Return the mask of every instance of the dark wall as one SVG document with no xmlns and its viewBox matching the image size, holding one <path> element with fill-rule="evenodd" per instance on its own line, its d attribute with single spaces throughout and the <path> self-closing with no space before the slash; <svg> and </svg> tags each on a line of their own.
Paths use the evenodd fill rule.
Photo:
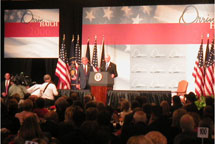
<svg viewBox="0 0 215 144">
<path fill-rule="evenodd" d="M 109 6 L 119 6 L 142 5 L 161 5 L 194 4 L 199 4 L 214 3 L 213 0 L 158 0 L 37 0 L 35 1 L 26 2 L 8 1 L 3 1 L 1 7 L 1 66 L 1 79 L 3 79 L 4 73 L 8 72 L 14 74 L 18 74 L 23 71 L 25 75 L 31 76 L 33 80 L 39 83 L 43 82 L 42 78 L 44 74 L 49 73 L 52 77 L 55 83 L 57 82 L 58 78 L 54 75 L 57 61 L 57 59 L 5 59 L 4 56 L 4 9 L 14 9 L 49 8 L 60 8 L 60 38 L 64 34 L 66 34 L 66 47 L 69 51 L 70 47 L 70 42 L 73 34 L 80 34 L 81 38 L 82 26 L 82 7 Z"/>
</svg>

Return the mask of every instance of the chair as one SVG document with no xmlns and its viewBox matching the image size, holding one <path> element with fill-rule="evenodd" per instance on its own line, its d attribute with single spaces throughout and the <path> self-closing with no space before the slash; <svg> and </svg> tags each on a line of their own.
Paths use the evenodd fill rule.
<svg viewBox="0 0 215 144">
<path fill-rule="evenodd" d="M 183 103 L 184 101 L 185 103 L 185 99 L 184 95 L 185 95 L 187 91 L 188 83 L 186 80 L 181 80 L 180 82 L 179 80 L 177 91 L 173 91 L 172 93 L 176 93 L 177 96 L 181 96 L 180 97 Z"/>
</svg>

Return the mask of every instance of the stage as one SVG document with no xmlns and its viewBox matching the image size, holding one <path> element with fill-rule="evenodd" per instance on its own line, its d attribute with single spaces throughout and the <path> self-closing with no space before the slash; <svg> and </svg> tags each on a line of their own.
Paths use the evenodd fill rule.
<svg viewBox="0 0 215 144">
<path fill-rule="evenodd" d="M 107 105 L 112 107 L 116 109 L 120 101 L 120 99 L 124 98 L 130 101 L 131 102 L 133 102 L 137 96 L 146 96 L 148 101 L 148 103 L 153 103 L 160 104 L 160 102 L 164 100 L 168 101 L 169 104 L 171 104 L 171 91 L 140 91 L 122 90 L 109 90 L 107 96 Z M 77 92 L 79 95 L 81 101 L 83 102 L 83 99 L 84 95 L 90 94 L 90 90 L 59 90 L 59 96 L 70 96 L 73 92 Z"/>
</svg>

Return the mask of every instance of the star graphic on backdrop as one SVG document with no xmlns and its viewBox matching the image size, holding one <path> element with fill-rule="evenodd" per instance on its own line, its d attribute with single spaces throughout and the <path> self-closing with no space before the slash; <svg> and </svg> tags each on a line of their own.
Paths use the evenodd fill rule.
<svg viewBox="0 0 215 144">
<path fill-rule="evenodd" d="M 152 10 L 150 6 L 142 6 L 143 12 L 146 14 L 150 15 L 150 14 Z"/>
<path fill-rule="evenodd" d="M 104 19 L 106 17 L 109 21 L 111 18 L 112 17 L 113 17 L 112 13 L 113 15 L 113 11 L 111 11 L 110 7 L 107 8 L 102 10 L 104 10 L 104 17 L 103 15 Z"/>
<path fill-rule="evenodd" d="M 130 52 L 131 46 L 132 45 L 126 45 L 125 52 Z"/>
<path fill-rule="evenodd" d="M 93 15 L 93 11 L 88 12 L 87 10 L 86 13 L 87 14 L 85 18 L 86 18 L 87 20 L 88 18 L 91 23 L 94 18 L 95 20 L 95 16 Z"/>
<path fill-rule="evenodd" d="M 139 13 L 136 18 L 132 18 L 133 24 L 138 24 L 141 23 L 139 22 L 143 20 L 143 19 L 139 17 Z"/>
<path fill-rule="evenodd" d="M 121 10 L 124 11 L 124 15 L 128 17 L 131 15 L 132 15 L 131 8 L 130 8 L 127 6 L 123 7 L 122 6 Z"/>
</svg>

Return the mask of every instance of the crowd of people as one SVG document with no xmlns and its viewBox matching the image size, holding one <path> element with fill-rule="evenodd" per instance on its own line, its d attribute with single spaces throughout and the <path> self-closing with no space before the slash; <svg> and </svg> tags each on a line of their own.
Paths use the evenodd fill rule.
<svg viewBox="0 0 215 144">
<path fill-rule="evenodd" d="M 8 90 L 2 92 L 1 103 L 1 142 L 4 144 L 23 144 L 27 143 L 42 144 L 65 144 L 69 143 L 76 144 L 188 144 L 201 144 L 203 140 L 197 137 L 197 127 L 207 127 L 209 130 L 208 138 L 203 138 L 204 144 L 212 144 L 214 139 L 214 102 L 212 97 L 206 97 L 206 106 L 200 110 L 195 104 L 196 98 L 195 94 L 191 92 L 186 95 L 186 103 L 182 103 L 179 96 L 173 96 L 171 106 L 167 101 L 163 101 L 159 104 L 149 103 L 146 97 L 138 95 L 132 103 L 125 99 L 122 99 L 116 108 L 111 107 L 100 102 L 97 102 L 92 95 L 85 95 L 83 101 L 81 101 L 79 95 L 75 92 L 68 96 L 58 96 L 58 92 L 55 86 L 51 81 L 51 77 L 48 74 L 44 76 L 44 83 L 39 86 L 39 88 L 26 89 L 21 84 L 11 80 L 11 84 Z M 5 77 L 7 81 L 8 74 Z M 6 86 L 7 82 L 4 82 L 5 86 Z"/>
</svg>

